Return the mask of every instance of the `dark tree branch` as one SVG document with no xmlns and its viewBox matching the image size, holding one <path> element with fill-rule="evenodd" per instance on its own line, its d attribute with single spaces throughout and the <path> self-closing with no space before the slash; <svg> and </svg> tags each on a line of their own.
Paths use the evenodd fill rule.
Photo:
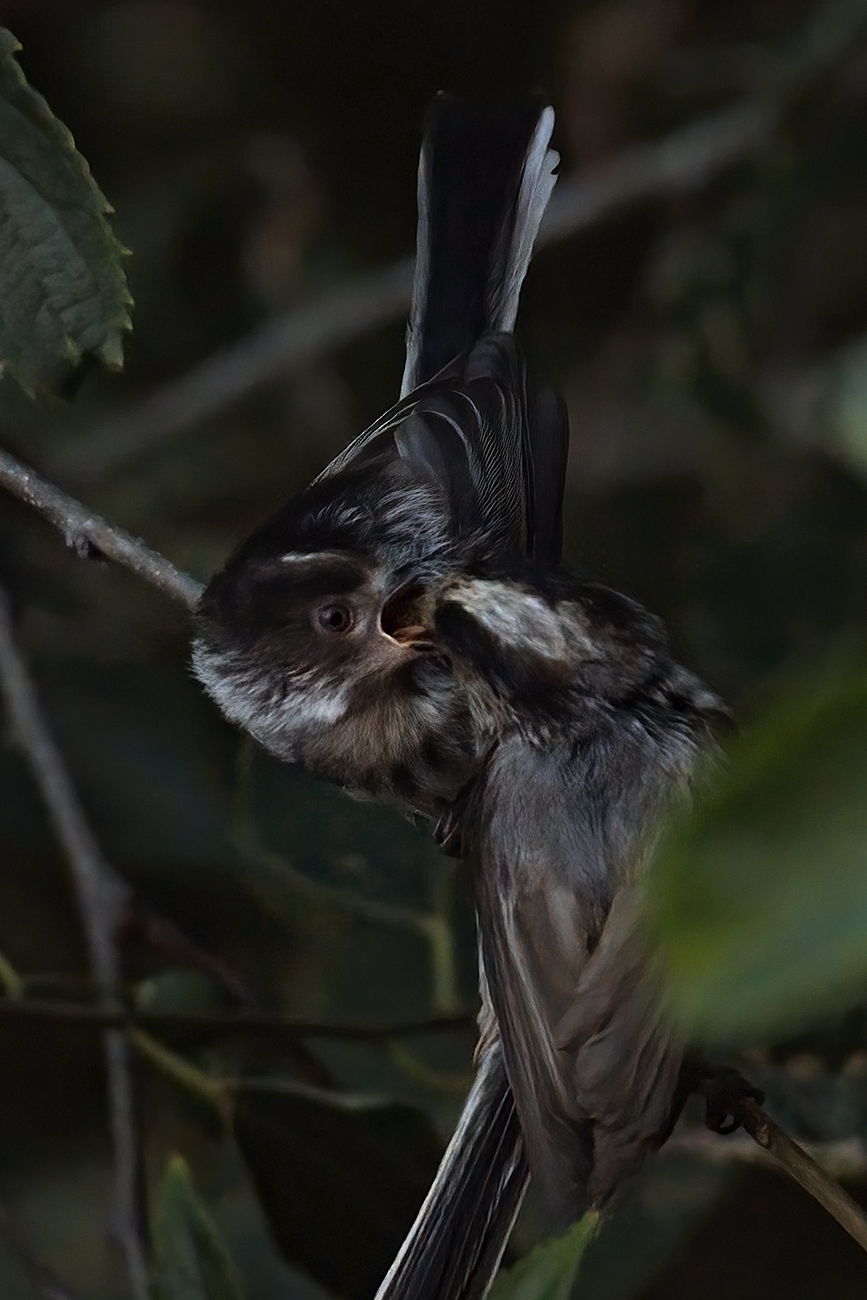
<svg viewBox="0 0 867 1300">
<path fill-rule="evenodd" d="M 326 1038 L 379 1043 L 395 1038 L 473 1028 L 475 1021 L 471 1015 L 441 1016 L 380 1026 L 327 1023 L 288 1018 L 276 1014 L 248 1011 L 219 1014 L 150 1012 L 58 1001 L 23 998 L 14 1000 L 0 998 L 0 1018 L 51 1022 L 61 1025 L 71 1025 L 93 1030 L 107 1027 L 144 1029 L 163 1032 L 197 1032 L 225 1034 L 284 1035 L 290 1038 Z"/>
<path fill-rule="evenodd" d="M 202 585 L 175 567 L 164 557 L 121 529 L 113 526 L 69 495 L 53 485 L 7 452 L 0 450 L 0 483 L 20 499 L 40 512 L 61 531 L 67 544 L 81 557 L 100 556 L 114 560 L 146 580 L 173 599 L 179 600 L 189 608 L 194 607 L 203 589 Z"/>
<path fill-rule="evenodd" d="M 16 737 L 44 801 L 52 825 L 67 861 L 78 905 L 92 972 L 105 1009 L 117 1008 L 118 965 L 113 936 L 128 895 L 128 887 L 105 860 L 86 819 L 60 753 L 42 715 L 33 682 L 15 644 L 7 597 L 0 589 L 0 688 Z M 149 1300 L 147 1259 L 141 1236 L 138 1196 L 138 1144 L 133 1111 L 133 1094 L 128 1045 L 121 1030 L 108 1028 L 104 1033 L 107 1091 L 114 1152 L 116 1231 L 126 1262 L 132 1300 Z"/>
<path fill-rule="evenodd" d="M 257 1007 L 256 999 L 241 977 L 224 962 L 190 938 L 176 923 L 140 903 L 132 903 L 125 911 L 118 940 L 122 947 L 134 942 L 143 942 L 174 963 L 188 966 L 207 974 L 239 1006 L 255 1011 Z"/>
<path fill-rule="evenodd" d="M 772 1160 L 826 1210 L 863 1249 L 867 1252 L 867 1214 L 830 1175 L 763 1110 L 753 1098 L 744 1098 L 738 1109 L 738 1117 L 744 1129 Z"/>
</svg>

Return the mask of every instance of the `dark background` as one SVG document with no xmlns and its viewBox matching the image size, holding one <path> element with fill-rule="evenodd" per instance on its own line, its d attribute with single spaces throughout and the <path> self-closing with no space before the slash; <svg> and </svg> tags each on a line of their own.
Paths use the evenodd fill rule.
<svg viewBox="0 0 867 1300">
<path fill-rule="evenodd" d="M 77 393 L 29 400 L 9 380 L 0 385 L 2 440 L 65 484 L 203 580 L 244 534 L 396 398 L 402 364 L 402 322 L 384 327 L 141 453 L 76 482 L 75 449 L 99 423 L 272 317 L 413 249 L 416 159 L 425 105 L 439 88 L 496 101 L 538 90 L 553 98 L 564 174 L 592 166 L 745 94 L 775 94 L 780 59 L 819 11 L 811 2 L 328 0 L 74 3 L 5 2 L 0 18 L 22 40 L 25 73 L 68 126 L 115 209 L 136 307 L 124 375 L 84 372 Z M 669 621 L 681 656 L 748 717 L 774 675 L 864 628 L 867 567 L 867 43 L 861 31 L 820 71 L 789 88 L 779 128 L 767 147 L 688 192 L 628 206 L 537 255 L 526 287 L 519 332 L 536 369 L 566 394 L 573 426 L 566 541 L 571 565 L 637 596 Z M 73 560 L 42 521 L 0 499 L 0 567 L 50 716 L 108 858 L 135 888 L 137 909 L 121 939 L 130 997 L 150 1008 L 220 1013 L 244 998 L 284 1015 L 379 1024 L 475 1009 L 472 919 L 464 880 L 412 827 L 250 752 L 202 697 L 189 672 L 184 617 L 130 575 Z M 150 1201 L 173 1151 L 184 1153 L 243 1274 L 250 1300 L 368 1295 L 435 1165 L 469 1077 L 472 1031 L 461 1028 L 384 1045 L 192 1033 L 164 1040 L 208 1075 L 269 1079 L 270 1088 L 243 1092 L 235 1144 L 203 1105 L 147 1063 L 137 1067 Z M 684 1139 L 644 1175 L 593 1251 L 577 1293 L 595 1300 L 800 1300 L 867 1295 L 867 1262 L 820 1210 L 772 1174 L 698 1156 Z M 89 1030 L 0 1018 L 0 1200 L 34 1249 L 89 1300 L 123 1296 L 123 1275 L 108 1235 L 110 1183 L 98 1038 Z M 87 997 L 86 963 L 65 871 L 22 760 L 10 747 L 0 754 L 0 948 L 36 996 Z M 864 1019 L 852 1014 L 795 1042 L 768 1045 L 752 1057 L 782 1118 L 806 1139 L 848 1142 L 855 1191 L 867 1192 Z M 406 1102 L 358 1126 L 341 1111 L 273 1091 L 279 1079 Z M 0 1224 L 0 1292 L 11 1300 L 39 1295 Z M 169 919 L 215 961 L 153 938 L 153 915 Z M 516 1235 L 522 1251 L 537 1231 L 531 1206 Z M 289 1265 L 268 1234 L 273 1219 Z"/>
</svg>

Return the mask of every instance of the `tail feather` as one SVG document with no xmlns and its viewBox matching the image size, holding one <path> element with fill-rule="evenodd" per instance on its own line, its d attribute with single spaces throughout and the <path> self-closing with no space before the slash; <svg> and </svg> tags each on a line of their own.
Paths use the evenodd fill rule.
<svg viewBox="0 0 867 1300">
<path fill-rule="evenodd" d="M 419 167 L 417 257 L 401 396 L 428 380 L 487 333 L 513 331 L 520 293 L 540 223 L 556 180 L 553 170 L 560 159 L 548 146 L 554 123 L 553 109 L 532 107 L 495 114 L 440 95 L 429 116 Z"/>
<path fill-rule="evenodd" d="M 500 1043 L 496 1042 L 485 1052 L 455 1133 L 444 1156 L 433 1185 L 404 1244 L 376 1296 L 376 1300 L 483 1300 L 495 1275 L 526 1188 L 528 1176 L 517 1115 L 504 1068 Z"/>
</svg>

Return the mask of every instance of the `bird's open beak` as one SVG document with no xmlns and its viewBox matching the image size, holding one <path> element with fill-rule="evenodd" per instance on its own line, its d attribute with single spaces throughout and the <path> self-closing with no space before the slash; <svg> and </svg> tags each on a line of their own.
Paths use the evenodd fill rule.
<svg viewBox="0 0 867 1300">
<path fill-rule="evenodd" d="M 410 626 L 396 629 L 392 634 L 392 639 L 403 645 L 415 644 L 422 640 L 430 643 L 430 633 L 424 626 Z"/>
<path fill-rule="evenodd" d="M 382 631 L 399 645 L 419 650 L 429 650 L 434 649 L 431 630 L 426 624 L 425 615 L 428 602 L 427 594 L 421 584 L 413 583 L 404 586 L 391 595 L 383 607 L 380 620 Z"/>
</svg>

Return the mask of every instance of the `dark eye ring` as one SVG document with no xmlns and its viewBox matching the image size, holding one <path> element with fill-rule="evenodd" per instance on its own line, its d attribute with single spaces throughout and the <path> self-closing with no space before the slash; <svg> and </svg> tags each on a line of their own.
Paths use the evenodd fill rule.
<svg viewBox="0 0 867 1300">
<path fill-rule="evenodd" d="M 320 626 L 326 631 L 340 633 L 345 632 L 351 629 L 355 621 L 353 612 L 348 606 L 340 604 L 331 604 L 320 607 L 317 613 L 317 620 Z"/>
</svg>

